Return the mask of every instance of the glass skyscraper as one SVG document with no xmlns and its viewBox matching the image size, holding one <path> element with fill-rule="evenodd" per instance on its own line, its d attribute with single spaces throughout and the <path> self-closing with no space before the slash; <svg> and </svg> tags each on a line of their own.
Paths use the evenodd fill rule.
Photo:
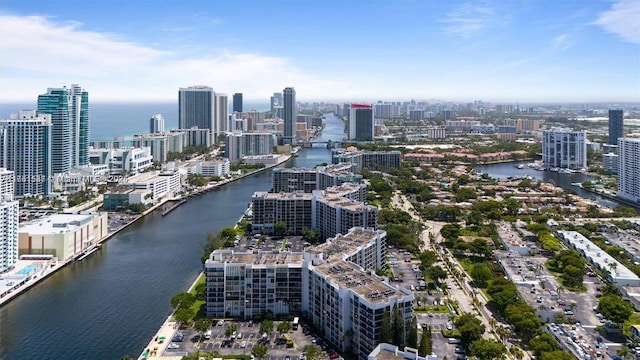
<svg viewBox="0 0 640 360">
<path fill-rule="evenodd" d="M 88 165 L 89 161 L 88 149 L 89 145 L 89 115 L 88 92 L 74 83 L 70 88 L 48 88 L 47 93 L 38 96 L 38 114 L 51 114 L 52 131 L 51 150 L 52 173 L 67 173 L 74 167 Z"/>
<path fill-rule="evenodd" d="M 609 144 L 614 145 L 618 145 L 618 138 L 623 137 L 623 110 L 621 109 L 611 110 L 610 108 L 609 113 Z"/>
<path fill-rule="evenodd" d="M 283 140 L 284 144 L 295 144 L 295 138 L 296 134 L 295 125 L 297 112 L 296 105 L 296 95 L 295 91 L 293 87 L 288 87 L 283 90 L 283 97 L 284 109 L 283 113 L 284 127 L 284 133 Z"/>
<path fill-rule="evenodd" d="M 233 112 L 243 112 L 243 94 L 241 93 L 234 93 L 233 96 Z"/>
<path fill-rule="evenodd" d="M 191 87 L 179 89 L 179 129 L 188 129 L 195 127 L 202 129 L 210 129 L 212 138 L 212 143 L 214 143 L 217 135 L 217 131 L 215 122 L 214 103 L 214 92 L 211 87 L 203 86 L 191 86 Z"/>
</svg>

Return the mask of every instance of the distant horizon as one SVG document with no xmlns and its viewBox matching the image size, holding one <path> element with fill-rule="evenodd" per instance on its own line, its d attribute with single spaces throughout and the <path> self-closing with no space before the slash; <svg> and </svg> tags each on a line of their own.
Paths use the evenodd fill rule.
<svg viewBox="0 0 640 360">
<path fill-rule="evenodd" d="M 640 106 L 640 100 L 591 100 L 543 101 L 528 100 L 526 101 L 501 100 L 489 100 L 477 98 L 473 100 L 459 100 L 437 99 L 433 98 L 423 99 L 416 97 L 411 98 L 393 99 L 361 100 L 340 100 L 296 99 L 296 103 L 314 103 L 337 104 L 362 103 L 375 104 L 379 101 L 386 102 L 409 102 L 413 100 L 416 102 L 426 102 L 430 104 L 442 103 L 463 104 L 472 103 L 479 101 L 490 104 L 512 104 L 535 105 L 560 105 L 591 104 L 628 104 Z M 117 100 L 93 100 L 89 93 L 89 104 L 169 104 L 169 103 L 178 105 L 178 100 L 141 100 L 137 101 Z M 37 104 L 37 95 L 35 100 L 9 101 L 0 100 L 0 106 L 5 105 L 20 105 L 33 103 L 35 107 Z M 265 100 L 243 99 L 243 108 L 245 104 L 253 105 L 270 105 L 269 100 Z M 231 96 L 229 102 L 229 107 L 232 108 Z"/>
</svg>

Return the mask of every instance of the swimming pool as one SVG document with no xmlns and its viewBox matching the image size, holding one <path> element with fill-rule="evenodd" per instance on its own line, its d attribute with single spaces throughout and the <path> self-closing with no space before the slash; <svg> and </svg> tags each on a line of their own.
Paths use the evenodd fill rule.
<svg viewBox="0 0 640 360">
<path fill-rule="evenodd" d="M 33 265 L 29 265 L 17 272 L 17 274 L 22 275 L 28 275 L 38 270 L 38 266 Z"/>
</svg>

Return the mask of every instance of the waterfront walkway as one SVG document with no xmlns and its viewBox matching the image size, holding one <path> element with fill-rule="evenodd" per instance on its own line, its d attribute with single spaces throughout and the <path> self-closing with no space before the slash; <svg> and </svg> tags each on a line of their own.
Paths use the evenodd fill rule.
<svg viewBox="0 0 640 360">
<path fill-rule="evenodd" d="M 172 339 L 179 329 L 179 324 L 172 319 L 175 312 L 172 312 L 161 326 L 155 335 L 150 341 L 138 359 L 145 360 L 157 359 L 161 357 L 164 360 L 177 359 L 175 360 L 181 359 L 183 355 L 188 355 L 183 353 L 171 353 L 171 355 L 163 355 L 169 344 L 171 344 Z M 190 292 L 194 289 L 199 280 L 205 273 L 200 273 L 186 292 Z"/>
</svg>

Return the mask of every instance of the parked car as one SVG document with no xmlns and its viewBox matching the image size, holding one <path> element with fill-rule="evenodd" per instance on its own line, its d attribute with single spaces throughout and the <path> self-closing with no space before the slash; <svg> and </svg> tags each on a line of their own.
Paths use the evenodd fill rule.
<svg viewBox="0 0 640 360">
<path fill-rule="evenodd" d="M 179 344 L 171 343 L 170 343 L 167 348 L 168 349 L 173 350 L 178 349 L 180 348 Z"/>
</svg>

